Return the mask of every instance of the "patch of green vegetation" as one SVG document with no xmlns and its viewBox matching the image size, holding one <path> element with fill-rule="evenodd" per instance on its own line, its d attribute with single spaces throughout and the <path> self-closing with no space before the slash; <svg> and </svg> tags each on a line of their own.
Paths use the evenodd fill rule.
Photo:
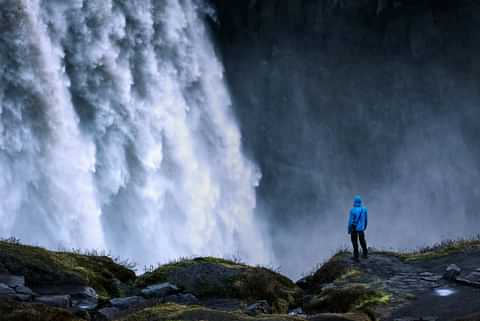
<svg viewBox="0 0 480 321">
<path fill-rule="evenodd" d="M 442 257 L 448 256 L 454 254 L 461 253 L 473 249 L 480 249 L 480 239 L 460 239 L 458 240 L 447 240 L 436 244 L 432 246 L 428 246 L 420 249 L 416 251 L 412 252 L 399 253 L 398 256 L 401 260 L 406 261 L 429 260 Z"/>
<path fill-rule="evenodd" d="M 0 301 L 0 321 L 74 321 L 82 321 L 66 310 L 60 309 L 38 304 L 32 304 L 9 301 Z"/>
<path fill-rule="evenodd" d="M 339 280 L 340 281 L 352 281 L 357 279 L 362 276 L 363 272 L 358 269 L 354 267 L 351 267 L 350 269 L 346 271 L 346 272 L 335 279 L 335 281 Z"/>
<path fill-rule="evenodd" d="M 289 316 L 269 315 L 262 315 L 257 317 L 253 317 L 237 312 L 227 312 L 218 310 L 214 310 L 198 306 L 186 306 L 174 304 L 162 304 L 142 310 L 119 320 L 124 321 L 149 321 L 194 320 L 217 321 L 299 321 L 304 319 Z"/>
<path fill-rule="evenodd" d="M 365 311 L 380 305 L 388 304 L 391 298 L 390 294 L 383 291 L 368 288 L 368 287 L 360 285 L 349 286 L 351 287 L 339 288 L 331 288 L 324 290 L 318 295 L 313 298 L 309 303 L 304 306 L 306 313 L 343 313 L 359 311 Z"/>
<path fill-rule="evenodd" d="M 129 269 L 114 262 L 111 257 L 103 256 L 92 256 L 69 252 L 57 252 L 51 251 L 38 247 L 23 245 L 18 242 L 4 240 L 0 242 L 0 271 L 25 276 L 26 284 L 31 287 L 40 286 L 63 285 L 61 284 L 92 286 L 101 297 L 108 297 L 120 295 L 114 283 L 114 278 L 125 283 L 133 282 L 135 278 L 135 273 Z"/>
</svg>

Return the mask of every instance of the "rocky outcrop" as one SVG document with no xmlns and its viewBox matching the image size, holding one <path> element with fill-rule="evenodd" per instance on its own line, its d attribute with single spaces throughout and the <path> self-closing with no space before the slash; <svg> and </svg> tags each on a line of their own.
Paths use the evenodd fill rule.
<svg viewBox="0 0 480 321">
<path fill-rule="evenodd" d="M 480 252 L 480 241 L 451 242 L 412 253 L 381 252 L 372 250 L 368 258 L 355 263 L 348 252 L 339 252 L 310 275 L 300 280 L 295 284 L 287 278 L 268 269 L 211 257 L 185 259 L 161 266 L 136 278 L 135 283 L 128 285 L 130 295 L 107 298 L 99 297 L 93 287 L 56 282 L 49 286 L 44 284 L 33 289 L 28 287 L 28 277 L 3 273 L 0 278 L 5 283 L 0 283 L 0 321 L 36 320 L 43 321 L 71 321 L 75 320 L 102 321 L 110 320 L 125 321 L 205 320 L 250 321 L 369 321 L 377 319 L 413 320 L 409 311 L 414 311 L 423 319 L 440 311 L 455 316 L 478 312 L 470 301 L 475 302 L 480 280 L 480 268 L 472 269 Z M 450 296 L 462 304 L 445 305 L 445 298 L 439 301 L 441 305 L 417 303 L 436 296 L 444 298 Z M 459 306 L 461 311 L 452 310 L 451 306 Z"/>
<path fill-rule="evenodd" d="M 289 309 L 301 306 L 302 296 L 302 291 L 289 279 L 279 274 L 265 268 L 251 266 L 226 260 L 214 258 L 198 258 L 190 260 L 185 260 L 161 266 L 156 269 L 141 276 L 137 279 L 136 286 L 150 286 L 159 282 L 169 282 L 177 286 L 184 291 L 192 294 L 201 299 L 207 299 L 213 297 L 240 299 L 246 303 L 255 302 L 259 300 L 267 300 L 275 313 L 286 313 Z"/>
<path fill-rule="evenodd" d="M 23 283 L 34 290 L 46 291 L 52 294 L 65 293 L 73 291 L 92 291 L 87 288 L 94 289 L 99 296 L 108 297 L 121 295 L 118 283 L 126 284 L 135 280 L 135 274 L 132 270 L 114 262 L 109 256 L 85 255 L 68 252 L 56 252 L 37 247 L 29 246 L 7 241 L 0 241 L 0 273 L 12 276 L 9 282 Z M 7 281 L 4 276 L 3 281 Z"/>
</svg>

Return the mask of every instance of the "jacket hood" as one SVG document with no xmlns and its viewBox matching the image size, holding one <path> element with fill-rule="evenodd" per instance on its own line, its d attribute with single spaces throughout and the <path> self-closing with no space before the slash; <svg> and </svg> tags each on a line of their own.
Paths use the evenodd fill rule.
<svg viewBox="0 0 480 321">
<path fill-rule="evenodd" d="M 362 201 L 361 197 L 357 195 L 357 196 L 354 197 L 354 206 L 357 207 L 361 207 L 362 205 Z"/>
</svg>

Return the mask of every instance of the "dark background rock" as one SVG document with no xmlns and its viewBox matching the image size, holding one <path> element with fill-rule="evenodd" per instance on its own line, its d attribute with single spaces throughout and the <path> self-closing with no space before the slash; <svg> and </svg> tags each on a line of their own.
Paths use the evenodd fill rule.
<svg viewBox="0 0 480 321">
<path fill-rule="evenodd" d="M 242 132 L 245 147 L 262 171 L 263 177 L 258 191 L 260 214 L 271 223 L 274 248 L 283 270 L 294 276 L 333 253 L 345 239 L 345 219 L 353 195 L 359 193 L 365 196 L 372 216 L 368 239 L 379 246 L 410 247 L 477 232 L 474 227 L 479 218 L 476 204 L 480 194 L 480 147 L 477 136 L 480 129 L 480 85 L 480 2 L 469 0 L 368 0 L 355 1 L 315 0 L 285 1 L 281 0 L 233 1 L 211 0 L 218 11 L 211 24 L 225 68 Z"/>
</svg>

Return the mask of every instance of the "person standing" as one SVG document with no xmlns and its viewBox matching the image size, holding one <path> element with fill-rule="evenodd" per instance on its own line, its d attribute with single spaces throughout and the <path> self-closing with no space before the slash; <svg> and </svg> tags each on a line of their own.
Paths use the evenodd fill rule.
<svg viewBox="0 0 480 321">
<path fill-rule="evenodd" d="M 367 208 L 362 206 L 362 198 L 358 195 L 354 197 L 354 203 L 353 207 L 350 212 L 348 223 L 348 232 L 350 235 L 353 248 L 353 259 L 357 262 L 359 261 L 359 257 L 358 240 L 362 248 L 363 258 L 368 258 L 368 253 L 367 244 L 365 238 L 365 231 L 367 227 L 368 221 L 368 212 Z"/>
</svg>

